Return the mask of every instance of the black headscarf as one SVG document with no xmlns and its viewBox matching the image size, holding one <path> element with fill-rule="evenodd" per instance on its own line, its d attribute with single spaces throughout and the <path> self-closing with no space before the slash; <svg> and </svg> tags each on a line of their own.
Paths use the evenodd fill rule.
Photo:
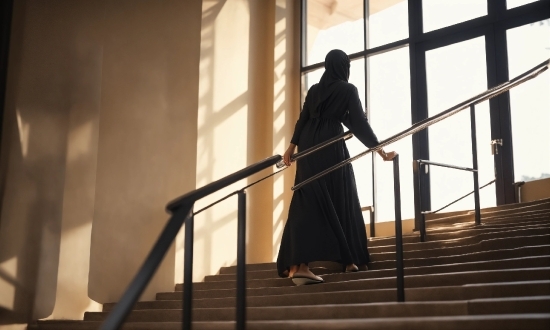
<svg viewBox="0 0 550 330">
<path fill-rule="evenodd" d="M 319 105 L 331 95 L 336 88 L 337 82 L 341 81 L 348 82 L 350 71 L 350 60 L 346 53 L 338 49 L 334 49 L 327 54 L 325 60 L 325 71 L 322 76 L 316 90 L 316 95 L 314 104 L 310 108 L 310 117 L 313 118 L 319 117 Z"/>
</svg>

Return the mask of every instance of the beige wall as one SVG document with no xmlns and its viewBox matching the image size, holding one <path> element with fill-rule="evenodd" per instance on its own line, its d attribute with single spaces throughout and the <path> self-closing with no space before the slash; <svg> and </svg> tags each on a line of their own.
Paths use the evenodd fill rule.
<svg viewBox="0 0 550 330">
<path fill-rule="evenodd" d="M 300 110 L 299 89 L 299 2 L 291 0 L 242 0 L 180 1 L 176 0 L 54 1 L 26 0 L 16 2 L 14 15 L 0 166 L 0 314 L 2 322 L 7 324 L 48 317 L 53 318 L 80 319 L 85 310 L 98 310 L 101 303 L 116 301 L 136 272 L 168 219 L 163 210 L 166 202 L 181 194 L 211 182 L 271 155 L 284 152 Z M 291 194 L 290 189 L 294 176 L 292 168 L 248 190 L 248 262 L 270 262 L 276 257 Z M 236 257 L 236 198 L 232 198 L 195 217 L 195 280 L 217 272 L 219 267 L 234 264 Z M 182 280 L 183 240 L 180 236 L 175 247 L 170 250 L 142 299 L 153 299 L 156 292 L 172 290 L 174 283 Z M 258 175 L 198 202 L 194 210 L 260 177 Z"/>
<path fill-rule="evenodd" d="M 521 202 L 526 202 L 533 201 L 541 199 L 550 198 L 550 178 L 543 179 L 525 182 L 525 184 L 521 186 Z"/>
<path fill-rule="evenodd" d="M 149 1 L 108 1 L 105 8 L 105 37 L 104 46 L 101 111 L 99 126 L 98 155 L 95 203 L 91 242 L 89 294 L 93 300 L 103 303 L 117 300 L 142 263 L 168 219 L 163 207 L 171 198 L 194 188 L 195 165 L 192 160 L 196 150 L 196 120 L 200 31 L 200 1 Z M 152 300 L 156 292 L 173 290 L 174 249 L 171 249 L 144 294 L 143 299 Z"/>
<path fill-rule="evenodd" d="M 197 116 L 201 1 L 148 0 L 86 1 L 59 0 L 53 1 L 28 0 L 15 2 L 12 32 L 0 166 L 0 324 L 20 322 L 50 316 L 56 318 L 82 318 L 84 310 L 96 310 L 99 306 L 88 297 L 100 303 L 117 300 L 140 265 L 167 219 L 163 206 L 171 198 L 195 187 L 196 124 Z M 143 298 L 152 300 L 155 292 L 173 289 L 174 255 L 172 249 Z"/>
</svg>

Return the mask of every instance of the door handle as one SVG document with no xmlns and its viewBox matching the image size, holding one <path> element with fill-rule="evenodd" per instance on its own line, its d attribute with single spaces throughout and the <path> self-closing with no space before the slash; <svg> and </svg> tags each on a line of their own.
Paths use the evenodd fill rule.
<svg viewBox="0 0 550 330">
<path fill-rule="evenodd" d="M 503 144 L 503 140 L 501 139 L 493 139 L 495 140 L 491 140 L 490 144 L 491 146 L 491 154 L 494 155 L 498 154 L 498 145 L 502 146 Z"/>
</svg>

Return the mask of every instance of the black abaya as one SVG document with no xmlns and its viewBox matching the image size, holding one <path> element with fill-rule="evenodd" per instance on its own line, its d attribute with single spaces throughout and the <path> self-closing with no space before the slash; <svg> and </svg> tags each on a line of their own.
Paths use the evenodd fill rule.
<svg viewBox="0 0 550 330">
<path fill-rule="evenodd" d="M 283 277 L 290 266 L 316 261 L 334 261 L 347 265 L 353 263 L 357 265 L 366 265 L 369 261 L 366 232 L 358 197 L 352 165 L 349 164 L 304 186 L 293 194 L 277 260 L 278 274 Z M 319 84 L 312 86 L 308 93 L 291 141 L 302 151 L 342 133 L 342 123 L 348 127 L 360 141 L 368 147 L 373 147 L 379 143 L 369 124 L 363 111 L 356 87 L 347 82 L 348 73 L 339 66 L 334 70 L 328 54 L 325 73 Z M 298 161 L 295 183 L 299 183 L 317 173 L 350 157 L 345 142 L 341 140 Z"/>
</svg>

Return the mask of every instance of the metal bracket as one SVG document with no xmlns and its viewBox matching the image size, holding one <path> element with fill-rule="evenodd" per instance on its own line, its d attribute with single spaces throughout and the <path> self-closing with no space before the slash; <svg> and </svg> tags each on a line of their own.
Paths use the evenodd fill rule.
<svg viewBox="0 0 550 330">
<path fill-rule="evenodd" d="M 497 145 L 503 146 L 503 140 L 501 139 L 494 139 L 493 141 L 492 139 L 490 143 L 491 147 L 491 154 L 494 155 L 498 154 L 498 149 Z"/>
</svg>

